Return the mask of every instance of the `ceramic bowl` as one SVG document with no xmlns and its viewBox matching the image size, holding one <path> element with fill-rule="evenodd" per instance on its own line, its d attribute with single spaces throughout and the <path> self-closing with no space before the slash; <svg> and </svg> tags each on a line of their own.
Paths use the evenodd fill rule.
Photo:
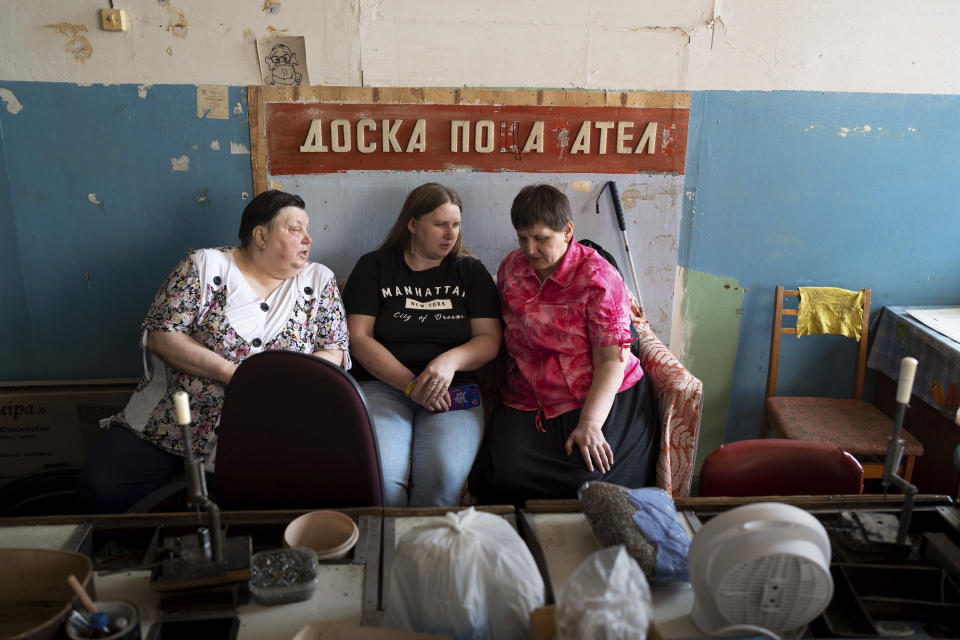
<svg viewBox="0 0 960 640">
<path fill-rule="evenodd" d="M 289 523 L 284 533 L 284 545 L 290 547 L 308 547 L 316 552 L 318 560 L 328 560 L 344 558 L 355 545 L 359 537 L 359 530 L 352 518 L 338 511 L 322 510 L 304 514 Z"/>
</svg>

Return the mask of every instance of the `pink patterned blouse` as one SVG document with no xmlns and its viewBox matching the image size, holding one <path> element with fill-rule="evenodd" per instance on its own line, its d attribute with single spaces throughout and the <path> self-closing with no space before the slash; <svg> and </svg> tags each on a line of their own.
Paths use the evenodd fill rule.
<svg viewBox="0 0 960 640">
<path fill-rule="evenodd" d="M 644 376 L 640 362 L 630 351 L 630 303 L 626 286 L 614 267 L 595 251 L 572 240 L 557 269 L 541 284 L 536 272 L 519 249 L 512 252 L 501 262 L 497 279 L 504 325 L 504 339 L 509 355 L 506 385 L 503 391 L 503 400 L 509 407 L 526 411 L 541 408 L 548 419 L 583 406 L 592 382 L 593 372 L 592 348 L 621 345 L 621 358 L 627 358 L 627 366 L 619 392 L 629 388 Z"/>
</svg>

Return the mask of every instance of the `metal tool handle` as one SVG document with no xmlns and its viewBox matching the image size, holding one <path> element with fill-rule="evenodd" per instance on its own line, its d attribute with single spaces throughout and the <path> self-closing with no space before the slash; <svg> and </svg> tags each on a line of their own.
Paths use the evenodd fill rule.
<svg viewBox="0 0 960 640">
<path fill-rule="evenodd" d="M 608 183 L 611 193 L 614 209 L 620 230 L 624 233 L 626 226 L 617 184 L 613 181 L 609 181 Z"/>
</svg>

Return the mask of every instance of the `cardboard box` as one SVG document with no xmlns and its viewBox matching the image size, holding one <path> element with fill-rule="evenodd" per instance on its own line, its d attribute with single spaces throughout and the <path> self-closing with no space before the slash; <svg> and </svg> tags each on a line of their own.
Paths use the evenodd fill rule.
<svg viewBox="0 0 960 640">
<path fill-rule="evenodd" d="M 531 631 L 530 636 L 531 640 L 553 640 L 556 635 L 555 612 L 555 605 L 547 605 L 532 611 L 530 617 L 531 625 L 530 627 Z M 665 640 L 651 618 L 647 633 L 647 640 Z"/>
<path fill-rule="evenodd" d="M 450 636 L 405 631 L 401 631 L 372 627 L 368 627 L 330 622 L 322 622 L 308 625 L 304 627 L 294 636 L 293 640 L 439 640 L 450 639 Z"/>
<path fill-rule="evenodd" d="M 125 406 L 135 387 L 135 381 L 124 380 L 106 381 L 66 381 L 61 383 L 27 384 L 0 387 L 0 482 L 55 465 L 79 465 L 100 434 L 99 420 L 115 414 Z"/>
</svg>

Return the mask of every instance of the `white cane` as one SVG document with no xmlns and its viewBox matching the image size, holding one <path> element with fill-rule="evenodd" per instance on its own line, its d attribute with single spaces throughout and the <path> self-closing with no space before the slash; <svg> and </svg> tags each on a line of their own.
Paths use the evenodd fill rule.
<svg viewBox="0 0 960 640">
<path fill-rule="evenodd" d="M 598 195 L 596 205 L 597 213 L 599 213 L 599 198 L 602 194 L 603 190 L 609 187 L 619 228 L 620 228 L 628 263 L 633 281 L 637 303 L 641 314 L 643 314 L 644 307 L 642 301 L 638 279 L 628 241 L 624 216 L 617 186 L 614 181 L 608 181 L 601 189 Z"/>
</svg>

